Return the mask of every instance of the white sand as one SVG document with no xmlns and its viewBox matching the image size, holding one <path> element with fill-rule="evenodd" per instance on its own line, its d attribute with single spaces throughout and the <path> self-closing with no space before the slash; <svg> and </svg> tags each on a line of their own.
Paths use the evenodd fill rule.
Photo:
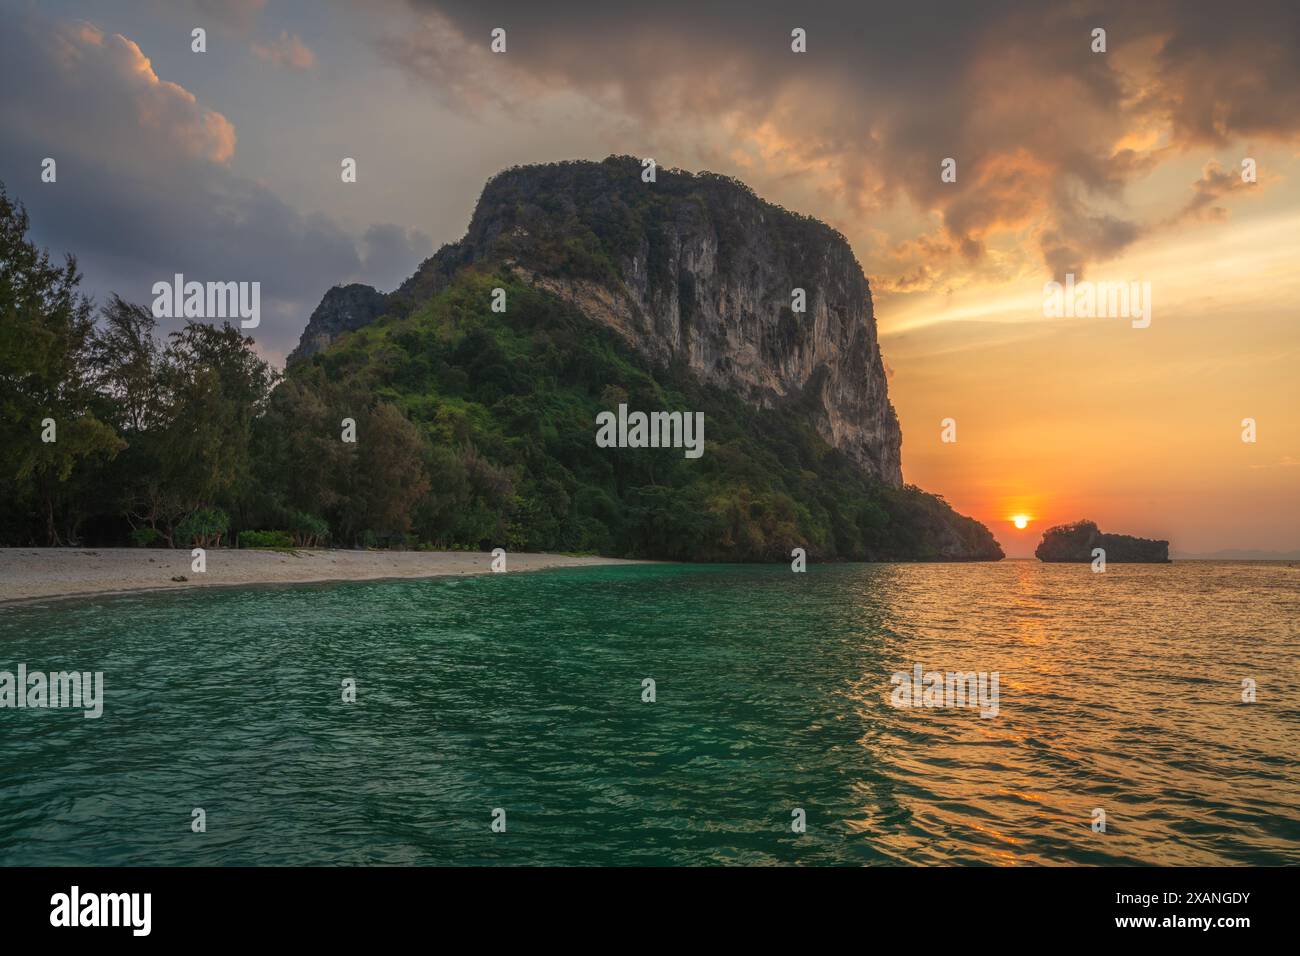
<svg viewBox="0 0 1300 956">
<path fill-rule="evenodd" d="M 209 549 L 205 573 L 192 571 L 190 551 L 162 549 L 0 548 L 0 603 L 121 592 L 196 587 L 396 578 L 413 578 L 490 573 L 492 557 L 489 553 L 304 550 L 288 553 L 270 551 Z M 548 554 L 508 553 L 506 560 L 507 573 L 551 568 L 638 563 L 616 559 Z M 174 582 L 172 577 L 185 577 L 185 582 Z"/>
</svg>

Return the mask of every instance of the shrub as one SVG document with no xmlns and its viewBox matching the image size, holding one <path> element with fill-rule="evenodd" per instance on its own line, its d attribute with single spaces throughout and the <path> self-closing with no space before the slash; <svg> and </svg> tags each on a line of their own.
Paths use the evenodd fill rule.
<svg viewBox="0 0 1300 956">
<path fill-rule="evenodd" d="M 174 539 L 179 546 L 218 547 L 222 538 L 229 526 L 229 516 L 220 509 L 210 508 L 195 511 L 180 522 L 175 529 Z"/>
<path fill-rule="evenodd" d="M 157 529 L 150 527 L 143 527 L 132 530 L 129 536 L 132 546 L 146 548 L 154 546 L 162 540 L 162 535 Z"/>
<path fill-rule="evenodd" d="M 290 549 L 294 547 L 294 539 L 288 531 L 256 531 L 250 530 L 239 533 L 239 544 L 240 548 L 265 549 Z"/>
<path fill-rule="evenodd" d="M 330 530 L 328 523 L 322 519 L 304 512 L 297 512 L 291 517 L 290 528 L 293 538 L 293 542 L 296 546 L 309 548 L 321 546 L 329 536 Z"/>
</svg>

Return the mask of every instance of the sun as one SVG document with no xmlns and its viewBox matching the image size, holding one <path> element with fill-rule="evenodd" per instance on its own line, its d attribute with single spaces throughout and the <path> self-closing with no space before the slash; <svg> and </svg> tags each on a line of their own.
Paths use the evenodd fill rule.
<svg viewBox="0 0 1300 956">
<path fill-rule="evenodd" d="M 1028 516 L 1021 514 L 1013 516 L 1012 521 L 1015 527 L 1022 530 L 1026 528 L 1030 520 Z"/>
</svg>

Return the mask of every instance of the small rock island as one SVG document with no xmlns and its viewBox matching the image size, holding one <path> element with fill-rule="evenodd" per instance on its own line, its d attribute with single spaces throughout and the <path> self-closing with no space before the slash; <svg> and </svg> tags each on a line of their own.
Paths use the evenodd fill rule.
<svg viewBox="0 0 1300 956">
<path fill-rule="evenodd" d="M 1073 523 L 1047 529 L 1034 554 L 1043 562 L 1091 562 L 1094 548 L 1103 548 L 1108 563 L 1169 563 L 1169 542 L 1118 534 L 1102 533 L 1095 522 L 1086 519 Z"/>
</svg>

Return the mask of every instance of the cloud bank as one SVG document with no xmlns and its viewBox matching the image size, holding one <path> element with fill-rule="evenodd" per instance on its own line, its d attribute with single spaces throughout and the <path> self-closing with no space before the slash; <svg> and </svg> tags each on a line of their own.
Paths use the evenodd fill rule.
<svg viewBox="0 0 1300 956">
<path fill-rule="evenodd" d="M 201 281 L 261 281 L 264 320 L 254 335 L 267 355 L 279 359 L 294 346 L 307 317 L 325 290 L 337 283 L 366 280 L 390 289 L 432 250 L 428 235 L 389 224 L 376 224 L 361 236 L 352 236 L 324 214 L 298 211 L 265 186 L 231 170 L 238 140 L 233 120 L 177 83 L 160 78 L 140 46 L 125 36 L 109 34 L 90 23 L 53 20 L 33 12 L 12 17 L 0 37 L 0 175 L 10 194 L 28 206 L 36 239 L 56 251 L 75 253 L 86 277 L 85 287 L 101 301 L 114 291 L 135 302 L 149 302 L 151 285 L 178 272 Z M 56 161 L 57 181 L 45 184 L 39 177 L 46 156 Z"/>
<path fill-rule="evenodd" d="M 407 0 L 418 26 L 390 30 L 378 43 L 379 53 L 447 102 L 474 113 L 490 106 L 523 118 L 538 94 L 579 92 L 667 142 L 712 137 L 717 155 L 742 176 L 747 162 L 771 176 L 801 177 L 851 217 L 870 222 L 904 205 L 933 226 L 879 250 L 902 285 L 919 288 L 939 286 L 957 272 L 997 268 L 989 252 L 996 243 L 1035 249 L 1040 269 L 1059 275 L 1111 259 L 1164 222 L 1140 222 L 1125 204 L 1125 189 L 1191 148 L 1222 147 L 1247 139 L 1293 141 L 1300 130 L 1300 8 L 1290 2 L 1262 2 L 1238 13 L 1208 2 L 946 3 L 873 4 L 860 2 L 705 4 L 675 0 L 614 8 L 599 2 L 482 4 L 479 0 Z M 492 55 L 488 37 L 495 27 L 507 29 L 507 53 Z M 791 53 L 791 30 L 805 29 L 808 53 Z M 957 159 L 957 183 L 941 182 L 940 162 Z M 1106 30 L 1106 52 L 1093 52 L 1096 28 Z M 1219 185 L 1197 185 L 1190 204 L 1199 198 Z"/>
</svg>

